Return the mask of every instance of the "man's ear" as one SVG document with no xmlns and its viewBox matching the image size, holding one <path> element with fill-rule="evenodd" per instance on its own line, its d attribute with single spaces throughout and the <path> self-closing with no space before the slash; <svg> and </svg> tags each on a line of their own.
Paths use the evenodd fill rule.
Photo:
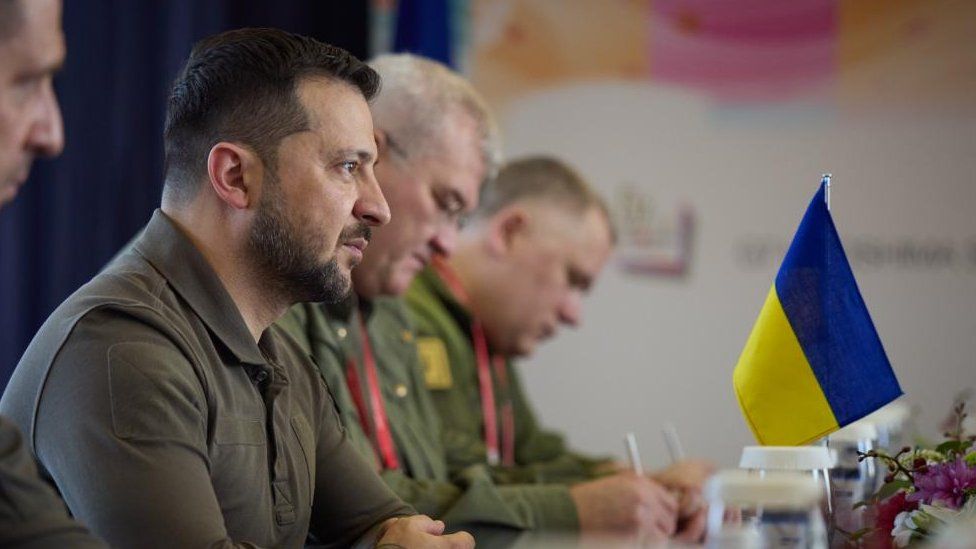
<svg viewBox="0 0 976 549">
<path fill-rule="evenodd" d="M 528 211 L 516 205 L 498 211 L 490 220 L 486 242 L 489 252 L 497 256 L 507 255 L 514 246 L 517 240 L 525 234 L 529 228 Z"/>
<path fill-rule="evenodd" d="M 218 197 L 229 206 L 236 209 L 248 209 L 256 204 L 260 195 L 261 181 L 263 177 L 263 165 L 257 156 L 251 149 L 234 143 L 224 142 L 218 142 L 212 148 L 208 156 L 208 167 L 209 183 Z"/>
</svg>

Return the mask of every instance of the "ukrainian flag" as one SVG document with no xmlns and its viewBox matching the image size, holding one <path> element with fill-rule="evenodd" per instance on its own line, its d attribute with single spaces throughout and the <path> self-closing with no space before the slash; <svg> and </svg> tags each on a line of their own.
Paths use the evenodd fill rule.
<svg viewBox="0 0 976 549">
<path fill-rule="evenodd" d="M 799 445 L 809 443 L 861 418 L 896 398 L 902 393 L 857 286 L 826 203 L 829 176 L 825 176 L 796 233 L 734 371 L 734 387 L 745 418 L 761 445 Z"/>
</svg>

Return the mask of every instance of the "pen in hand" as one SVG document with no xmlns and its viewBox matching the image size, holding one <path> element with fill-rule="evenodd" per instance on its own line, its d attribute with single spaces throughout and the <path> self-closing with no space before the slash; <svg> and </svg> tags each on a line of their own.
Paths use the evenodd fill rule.
<svg viewBox="0 0 976 549">
<path fill-rule="evenodd" d="M 631 468 L 636 475 L 643 476 L 644 474 L 643 468 L 638 449 L 635 435 L 632 431 L 625 434 L 625 444 Z"/>
</svg>

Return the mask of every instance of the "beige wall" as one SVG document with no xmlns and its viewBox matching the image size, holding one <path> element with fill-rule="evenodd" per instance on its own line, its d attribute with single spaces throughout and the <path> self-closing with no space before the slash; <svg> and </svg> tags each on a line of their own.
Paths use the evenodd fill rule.
<svg viewBox="0 0 976 549">
<path fill-rule="evenodd" d="M 919 407 L 918 425 L 931 436 L 957 391 L 976 383 L 976 3 L 956 0 L 841 0 L 835 3 L 807 0 L 791 3 L 753 1 L 749 12 L 697 2 L 611 0 L 474 0 L 465 68 L 499 113 L 508 156 L 546 151 L 569 159 L 616 205 L 624 244 L 586 304 L 584 327 L 564 333 L 523 364 L 527 386 L 545 423 L 565 431 L 577 448 L 622 455 L 622 433 L 636 430 L 649 466 L 666 464 L 660 429 L 663 421 L 675 422 L 688 452 L 733 465 L 742 446 L 753 442 L 731 390 L 731 373 L 793 233 L 824 171 L 834 173 L 833 214 L 867 303 L 909 401 Z M 688 265 L 675 276 L 626 273 L 621 262 L 634 255 L 667 266 L 684 257 Z M 678 212 L 691 213 L 694 238 L 682 255 Z M 714 75 L 721 64 L 731 67 L 732 78 Z M 628 198 L 630 217 L 621 216 L 621 196 Z M 634 240 L 643 225 L 645 242 Z"/>
<path fill-rule="evenodd" d="M 824 171 L 834 172 L 833 215 L 852 261 L 862 291 L 895 370 L 911 402 L 921 406 L 920 425 L 931 433 L 959 388 L 976 385 L 976 118 L 971 112 L 951 116 L 879 115 L 847 116 L 816 108 L 763 111 L 710 108 L 705 99 L 686 93 L 635 84 L 602 84 L 564 87 L 524 97 L 503 112 L 508 155 L 547 151 L 569 159 L 609 197 L 623 184 L 635 185 L 653 199 L 658 217 L 665 221 L 679 202 L 689 204 L 696 213 L 696 232 L 688 275 L 676 278 L 634 276 L 611 263 L 586 304 L 584 326 L 565 332 L 524 363 L 524 377 L 544 422 L 567 432 L 575 445 L 588 451 L 622 453 L 622 432 L 636 430 L 648 462 L 657 466 L 666 460 L 660 437 L 661 421 L 674 421 L 689 453 L 711 456 L 732 466 L 742 446 L 753 442 L 731 391 L 731 372 L 777 270 L 783 247 L 790 239 Z M 768 243 L 770 253 L 757 259 L 755 251 Z"/>
</svg>

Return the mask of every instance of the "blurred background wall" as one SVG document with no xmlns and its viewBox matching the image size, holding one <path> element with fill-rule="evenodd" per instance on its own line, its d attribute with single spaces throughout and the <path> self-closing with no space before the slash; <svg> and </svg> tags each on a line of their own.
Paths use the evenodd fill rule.
<svg viewBox="0 0 976 549">
<path fill-rule="evenodd" d="M 69 59 L 57 83 L 65 115 L 67 146 L 61 159 L 40 163 L 16 201 L 0 213 L 0 387 L 44 317 L 93 274 L 142 226 L 158 202 L 162 156 L 161 135 L 167 88 L 196 38 L 244 25 L 276 26 L 314 36 L 363 56 L 376 51 L 410 50 L 445 61 L 465 72 L 494 105 L 504 135 L 506 156 L 548 152 L 569 160 L 609 199 L 621 234 L 621 244 L 587 303 L 583 327 L 563 333 L 524 363 L 524 375 L 541 417 L 587 451 L 622 454 L 622 432 L 636 431 L 648 464 L 665 464 L 660 425 L 671 420 L 682 436 L 687 451 L 732 465 L 742 445 L 752 442 L 732 394 L 731 373 L 794 230 L 823 172 L 834 173 L 833 215 L 869 308 L 923 433 L 932 434 L 956 392 L 976 383 L 976 3 L 961 0 L 459 0 L 129 2 L 68 0 L 64 10 Z"/>
<path fill-rule="evenodd" d="M 586 305 L 583 327 L 558 337 L 523 365 L 527 384 L 546 423 L 564 429 L 583 449 L 622 454 L 622 433 L 635 430 L 650 462 L 666 464 L 660 424 L 672 420 L 690 452 L 733 465 L 741 447 L 753 440 L 741 416 L 731 386 L 731 374 L 789 242 L 823 172 L 834 173 L 832 212 L 870 311 L 909 401 L 918 407 L 917 425 L 932 437 L 957 392 L 976 383 L 976 4 L 966 1 L 860 0 L 630 0 L 588 1 L 478 0 L 473 3 L 464 66 L 498 111 L 508 155 L 545 152 L 569 159 L 611 200 L 622 237 L 621 246 Z"/>
</svg>

